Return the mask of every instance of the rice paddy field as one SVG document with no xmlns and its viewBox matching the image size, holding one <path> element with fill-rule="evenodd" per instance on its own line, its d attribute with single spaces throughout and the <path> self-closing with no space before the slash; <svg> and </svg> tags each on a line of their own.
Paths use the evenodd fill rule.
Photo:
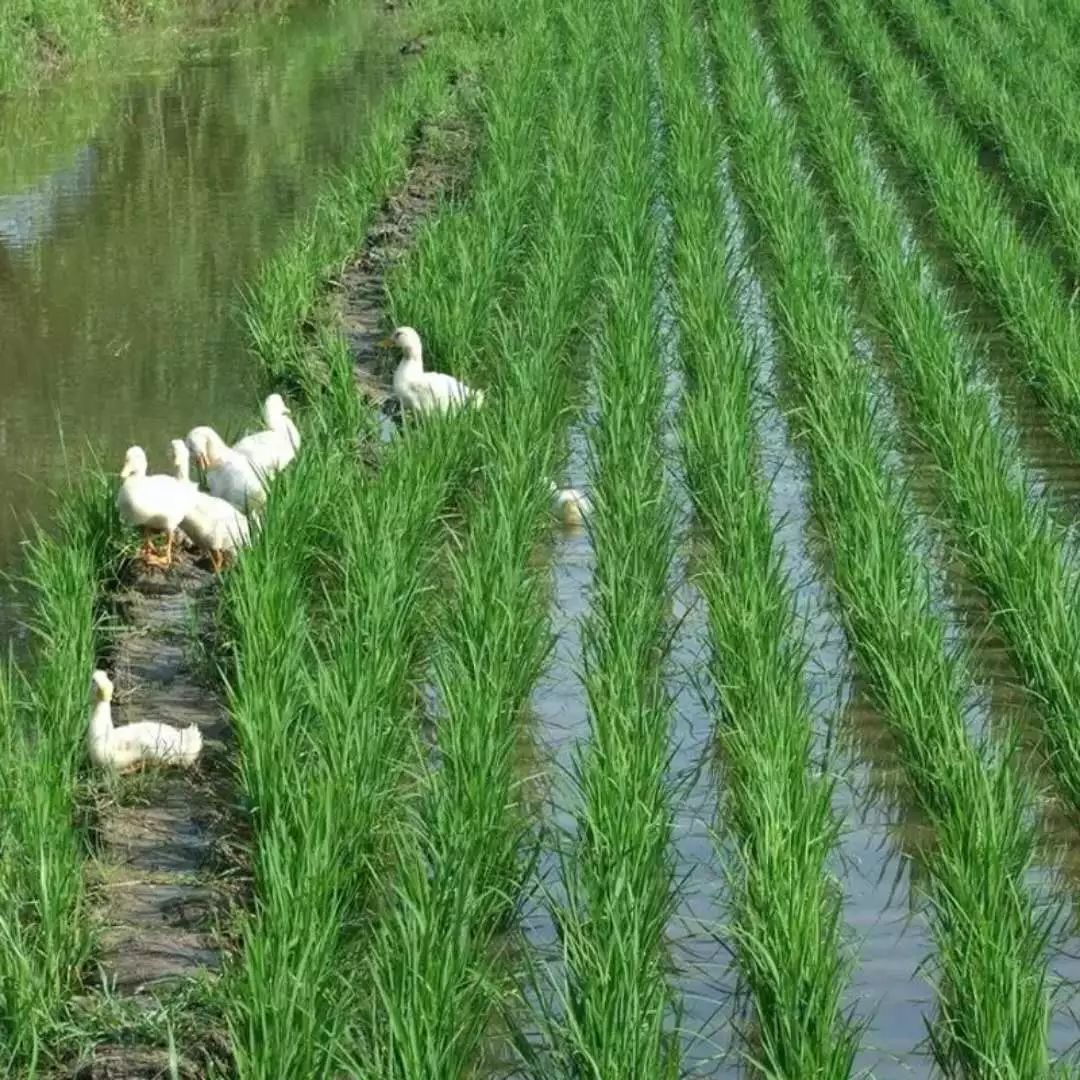
<svg viewBox="0 0 1080 1080">
<path fill-rule="evenodd" d="M 75 1051 L 119 1036 L 166 1049 L 170 1076 L 371 1080 L 922 1077 L 1035 1078 L 1078 1075 L 1076 1000 L 1080 990 L 1080 351 L 1079 7 L 1019 0 L 415 0 L 408 14 L 420 45 L 371 119 L 354 165 L 327 179 L 316 209 L 248 288 L 244 314 L 257 370 L 293 403 L 304 451 L 275 485 L 258 539 L 221 577 L 201 662 L 236 734 L 228 765 L 236 835 L 224 870 L 241 884 L 214 918 L 225 960 L 137 1006 L 96 989 L 91 778 L 82 741 L 87 678 L 111 641 L 106 593 L 132 546 L 111 513 L 115 480 L 93 475 L 30 547 L 34 656 L 0 678 L 0 1055 L 7 1076 L 59 1076 Z M 356 387 L 393 370 L 369 343 L 401 323 L 421 331 L 428 365 L 484 389 L 484 405 L 391 425 Z M 549 482 L 586 488 L 593 507 L 582 529 L 552 522 Z M 183 1064 L 211 1042 L 210 1065 Z"/>
</svg>

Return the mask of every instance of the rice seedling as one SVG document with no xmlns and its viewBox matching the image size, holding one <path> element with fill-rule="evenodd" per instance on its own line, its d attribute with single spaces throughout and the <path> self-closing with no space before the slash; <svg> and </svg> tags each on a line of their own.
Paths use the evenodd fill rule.
<svg viewBox="0 0 1080 1080">
<path fill-rule="evenodd" d="M 808 119 L 809 146 L 822 176 L 829 181 L 862 260 L 875 284 L 872 297 L 901 363 L 896 367 L 919 422 L 919 437 L 933 453 L 940 467 L 939 482 L 949 501 L 949 515 L 961 540 L 962 554 L 993 605 L 997 621 L 1040 705 L 1052 768 L 1073 808 L 1078 808 L 1079 753 L 1072 722 L 1080 688 L 1075 660 L 1080 642 L 1080 623 L 1076 618 L 1077 569 L 1063 536 L 1041 502 L 1033 500 L 1017 467 L 1018 449 L 997 429 L 985 390 L 974 385 L 976 361 L 956 330 L 956 316 L 920 259 L 904 255 L 903 228 L 894 203 L 878 195 L 872 163 L 856 147 L 866 145 L 866 134 L 841 83 L 825 62 L 811 63 L 814 27 L 799 18 L 794 30 L 783 24 L 784 54 L 798 80 Z"/>
<path fill-rule="evenodd" d="M 347 1052 L 350 1020 L 359 1010 L 357 937 L 387 858 L 388 839 L 403 815 L 402 777 L 413 759 L 418 704 L 412 688 L 420 663 L 427 605 L 433 589 L 439 515 L 449 493 L 453 462 L 459 459 L 451 431 L 431 429 L 413 440 L 407 452 L 387 453 L 376 480 L 366 475 L 350 440 L 319 432 L 317 407 L 306 413 L 305 452 L 278 488 L 260 540 L 226 581 L 223 601 L 234 640 L 229 702 L 238 735 L 242 784 L 253 812 L 255 904 L 243 930 L 243 951 L 231 975 L 229 1020 L 239 1076 L 325 1075 Z M 351 358 L 341 350 L 347 378 L 351 380 Z"/>
<path fill-rule="evenodd" d="M 684 468 L 702 533 L 698 585 L 707 601 L 713 656 L 713 681 L 722 710 L 717 720 L 717 739 L 726 766 L 725 833 L 736 847 L 729 868 L 733 898 L 733 935 L 740 972 L 753 1002 L 756 1027 L 745 1050 L 767 1076 L 848 1077 L 851 1072 L 859 1034 L 844 1011 L 844 995 L 851 964 L 840 919 L 840 890 L 829 869 L 840 829 L 831 807 L 833 780 L 817 773 L 811 758 L 812 721 L 806 682 L 807 650 L 775 538 L 754 423 L 761 409 L 753 356 L 738 321 L 735 272 L 716 167 L 724 152 L 719 123 L 704 93 L 704 57 L 689 0 L 665 0 L 661 41 L 669 198 L 674 221 L 673 276 L 687 390 L 681 431 Z M 717 272 L 717 252 L 728 252 L 729 265 Z"/>
<path fill-rule="evenodd" d="M 672 708 L 662 682 L 670 569 L 673 556 L 673 510 L 665 481 L 662 449 L 664 374 L 660 358 L 656 306 L 659 269 L 655 209 L 659 188 L 651 120 L 650 3 L 621 0 L 604 10 L 604 39 L 610 74 L 610 156 L 603 174 L 602 326 L 593 353 L 598 413 L 589 433 L 594 508 L 590 529 L 596 559 L 589 613 L 583 629 L 585 681 L 591 737 L 579 753 L 576 772 L 580 789 L 576 842 L 563 861 L 564 903 L 554 912 L 565 964 L 565 985 L 558 990 L 563 1013 L 555 1052 L 560 1071 L 577 1076 L 676 1076 L 681 1051 L 671 1028 L 673 994 L 668 982 L 665 931 L 673 907 L 672 810 L 665 782 Z"/>
<path fill-rule="evenodd" d="M 438 702 L 436 762 L 421 780 L 414 825 L 399 847 L 399 874 L 376 929 L 370 961 L 374 994 L 368 1036 L 355 1066 L 361 1075 L 375 1077 L 460 1076 L 478 1056 L 494 1014 L 508 1006 L 511 983 L 498 936 L 516 904 L 527 870 L 527 823 L 514 756 L 524 710 L 548 653 L 548 617 L 533 552 L 548 521 L 547 476 L 553 472 L 570 376 L 564 364 L 589 280 L 592 186 L 597 159 L 597 86 L 589 58 L 595 48 L 594 12 L 557 9 L 546 16 L 586 25 L 560 52 L 562 67 L 552 84 L 542 149 L 547 162 L 537 218 L 542 224 L 522 250 L 521 293 L 501 318 L 482 354 L 499 392 L 476 422 L 486 461 L 482 479 L 461 505 L 464 525 L 448 561 L 452 597 L 437 624 L 432 650 Z M 481 187 L 455 227 L 440 226 L 429 242 L 485 250 L 495 193 Z M 519 147 L 492 139 L 486 183 L 520 190 L 524 178 L 507 175 L 533 165 Z M 441 298 L 413 298 L 424 309 L 454 312 L 444 327 L 454 337 L 476 330 L 477 298 L 455 298 L 450 284 Z M 508 66 L 508 83 L 492 96 L 492 128 L 514 122 L 525 72 Z M 552 80 L 550 51 L 542 77 Z M 532 49 L 514 55 L 532 64 Z M 528 119 L 517 137 L 532 137 Z M 534 28 L 549 38 L 551 27 Z"/>
<path fill-rule="evenodd" d="M 811 461 L 815 508 L 830 554 L 842 621 L 874 701 L 896 735 L 904 770 L 934 829 L 935 845 L 924 853 L 930 921 L 937 948 L 935 967 L 938 1015 L 930 1026 L 931 1045 L 940 1067 L 949 1074 L 1043 1075 L 1047 1068 L 1046 1040 L 1048 1013 L 1043 953 L 1047 928 L 1037 919 L 1023 879 L 1033 853 L 1028 793 L 1006 755 L 972 742 L 966 730 L 962 705 L 967 679 L 964 659 L 947 648 L 943 624 L 932 612 L 926 574 L 915 549 L 913 516 L 900 483 L 886 465 L 887 446 L 871 403 L 868 373 L 852 352 L 854 328 L 842 277 L 831 266 L 833 255 L 821 210 L 804 181 L 794 175 L 794 134 L 788 118 L 770 103 L 766 68 L 754 39 L 746 3 L 711 4 L 712 41 L 719 67 L 718 81 L 729 126 L 735 179 L 760 230 L 768 257 L 773 309 L 802 400 L 798 419 Z"/>
<path fill-rule="evenodd" d="M 53 1028 L 92 950 L 92 934 L 87 918 L 83 872 L 84 842 L 78 823 L 76 790 L 84 753 L 89 676 L 100 650 L 102 592 L 118 558 L 117 529 L 109 483 L 102 474 L 92 473 L 65 498 L 52 533 L 37 528 L 28 546 L 27 579 L 34 595 L 31 613 L 32 653 L 28 666 L 20 672 L 7 662 L 0 678 L 0 907 L 5 913 L 0 934 L 0 1063 L 10 1075 L 36 1075 Z"/>
<path fill-rule="evenodd" d="M 826 6 L 836 42 L 851 64 L 864 74 L 861 81 L 873 99 L 882 131 L 919 181 L 933 209 L 940 233 L 963 271 L 1001 315 L 1003 329 L 1013 343 L 1021 375 L 1048 408 L 1070 444 L 1080 449 L 1080 362 L 1073 347 L 1080 324 L 1062 294 L 1059 276 L 1046 253 L 1024 241 L 1004 202 L 980 168 L 977 155 L 953 121 L 944 116 L 915 68 L 896 51 L 879 19 L 863 0 L 830 0 Z"/>
<path fill-rule="evenodd" d="M 943 480 L 953 502 L 953 515 L 977 579 L 996 609 L 996 618 L 1037 701 L 1054 774 L 1072 810 L 1080 810 L 1080 748 L 1072 722 L 1080 697 L 1080 676 L 1075 663 L 1080 635 L 1080 619 L 1076 616 L 1077 568 L 1044 506 L 1029 499 L 1025 484 L 1012 467 L 1017 451 L 996 432 L 984 394 L 969 402 L 972 360 L 963 349 L 946 313 L 910 279 L 913 269 L 881 268 L 880 301 L 904 310 L 895 312 L 896 332 L 908 362 L 904 366 L 904 375 L 933 381 L 919 390 L 919 400 L 936 410 L 926 437 L 942 462 Z M 876 211 L 877 243 L 882 235 L 896 232 L 887 208 Z M 850 176 L 859 176 L 860 162 L 849 159 Z M 958 417 L 971 416 L 969 428 L 958 427 Z M 877 259 L 890 250 L 878 246 Z M 916 343 L 916 329 L 925 337 Z M 961 434 L 970 445 L 962 447 Z"/>
<path fill-rule="evenodd" d="M 992 65 L 970 46 L 970 37 L 948 19 L 936 5 L 925 0 L 904 0 L 890 6 L 890 16 L 939 74 L 950 108 L 958 113 L 983 143 L 999 149 L 1004 170 L 1024 199 L 1042 208 L 1060 235 L 1054 241 L 1062 246 L 1072 275 L 1080 275 L 1080 184 L 1071 167 L 1072 143 L 1055 117 L 1043 111 L 1041 101 L 1069 101 L 1072 95 L 1060 86 L 1055 96 L 1043 97 L 1047 89 L 1031 94 L 1005 77 L 999 64 Z"/>
</svg>

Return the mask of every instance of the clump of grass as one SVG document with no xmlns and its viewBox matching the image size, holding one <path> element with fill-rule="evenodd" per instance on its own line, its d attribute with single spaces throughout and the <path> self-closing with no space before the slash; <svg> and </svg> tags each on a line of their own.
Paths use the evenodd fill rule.
<svg viewBox="0 0 1080 1080">
<path fill-rule="evenodd" d="M 937 6 L 924 0 L 906 0 L 889 6 L 890 17 L 900 31 L 930 63 L 939 76 L 950 108 L 958 113 L 981 142 L 999 149 L 1006 174 L 1026 201 L 1041 208 L 1049 216 L 1073 277 L 1080 275 L 1080 184 L 1071 165 L 1076 143 L 1058 125 L 1061 120 L 1044 114 L 1040 104 L 1043 98 L 1016 91 L 1014 80 L 1002 77 L 1002 71 L 971 48 L 970 35 L 949 19 Z M 1076 97 L 1071 88 L 1064 100 Z"/>
<path fill-rule="evenodd" d="M 1080 334 L 1080 320 L 1063 297 L 1059 277 L 1047 253 L 1024 242 L 999 192 L 981 171 L 976 152 L 951 118 L 945 117 L 915 67 L 895 49 L 879 19 L 863 0 L 829 0 L 827 7 L 835 39 L 852 65 L 857 67 L 881 121 L 880 128 L 921 183 L 943 238 L 967 277 L 999 311 L 1023 378 L 1050 410 L 1066 438 L 1080 450 L 1080 360 L 1073 345 Z"/>
<path fill-rule="evenodd" d="M 85 747 L 89 677 L 101 648 L 102 592 L 118 559 L 117 525 L 109 482 L 97 472 L 89 474 L 63 501 L 53 531 L 36 530 L 27 548 L 27 577 L 33 596 L 30 620 L 33 652 L 21 672 L 7 662 L 0 677 L 0 905 L 6 914 L 0 932 L 0 1059 L 9 1074 L 33 1075 L 47 1047 L 46 1035 L 54 1027 L 92 949 L 92 937 L 87 918 L 83 871 L 84 843 L 78 824 L 76 789 Z"/>
<path fill-rule="evenodd" d="M 754 1005 L 756 1029 L 747 1050 L 767 1076 L 849 1077 L 857 1045 L 857 1030 L 844 1013 L 844 993 L 851 966 L 840 917 L 841 892 L 829 869 L 840 827 L 832 811 L 833 780 L 817 773 L 811 758 L 812 723 L 806 679 L 807 652 L 774 534 L 755 425 L 761 409 L 753 356 L 739 323 L 736 271 L 717 168 L 724 152 L 719 123 L 706 97 L 704 57 L 689 0 L 665 0 L 661 44 L 664 108 L 668 132 L 668 179 L 674 227 L 673 279 L 687 391 L 681 432 L 684 469 L 702 533 L 698 585 L 708 604 L 714 683 L 722 711 L 717 721 L 717 739 L 726 767 L 725 834 L 734 840 L 731 879 L 734 941 L 739 970 Z M 717 253 L 726 254 L 727 266 L 717 267 Z"/>
<path fill-rule="evenodd" d="M 589 528 L 596 557 L 589 613 L 583 629 L 585 678 L 591 737 L 579 754 L 576 770 L 580 791 L 576 842 L 563 861 L 565 905 L 555 912 L 565 963 L 561 1040 L 556 1050 L 566 1074 L 585 1077 L 677 1076 L 681 1050 L 671 1026 L 674 1014 L 665 932 L 674 905 L 671 795 L 666 783 L 672 706 L 663 684 L 663 660 L 668 638 L 669 573 L 674 551 L 674 513 L 665 478 L 662 440 L 665 385 L 658 340 L 657 291 L 660 274 L 656 206 L 659 191 L 651 112 L 653 87 L 649 60 L 650 4 L 636 0 L 620 0 L 604 10 L 603 49 L 608 63 L 611 152 L 603 172 L 602 325 L 593 349 L 597 410 L 590 432 L 590 472 L 595 505 Z"/>
<path fill-rule="evenodd" d="M 1050 751 L 1050 764 L 1074 812 L 1080 812 L 1080 744 L 1074 722 L 1080 700 L 1080 671 L 1076 663 L 1080 641 L 1080 616 L 1076 602 L 1080 590 L 1075 559 L 1043 506 L 1032 502 L 1011 466 L 1017 452 L 994 431 L 986 402 L 964 405 L 965 379 L 971 358 L 947 360 L 957 347 L 955 334 L 948 333 L 949 319 L 890 266 L 889 277 L 895 290 L 906 284 L 905 310 L 894 323 L 897 334 L 902 324 L 901 348 L 917 352 L 917 360 L 904 368 L 908 376 L 934 382 L 919 387 L 928 437 L 942 464 L 955 520 L 979 582 L 997 610 L 997 618 L 1041 713 Z M 877 227 L 886 231 L 894 224 L 882 216 Z M 870 71 L 884 75 L 887 69 L 875 65 Z M 958 425 L 963 417 L 971 417 L 966 427 Z"/>
<path fill-rule="evenodd" d="M 590 278 L 590 220 L 594 196 L 596 86 L 586 74 L 589 54 L 582 46 L 556 63 L 551 19 L 566 16 L 562 10 L 523 9 L 517 31 L 526 39 L 504 54 L 505 74 L 492 85 L 483 164 L 473 198 L 454 221 L 443 217 L 420 243 L 421 268 L 401 274 L 394 310 L 418 310 L 456 346 L 453 356 L 471 355 L 497 390 L 474 423 L 483 450 L 484 472 L 460 505 L 462 524 L 447 561 L 451 599 L 442 611 L 431 647 L 437 696 L 436 759 L 421 777 L 412 828 L 398 846 L 398 871 L 369 959 L 374 993 L 368 1038 L 355 1066 L 361 1075 L 374 1077 L 459 1076 L 477 1059 L 493 1017 L 510 1006 L 513 982 L 497 936 L 513 913 L 528 871 L 529 831 L 515 758 L 522 717 L 549 650 L 549 628 L 540 570 L 532 557 L 548 524 L 547 476 L 551 474 L 565 414 L 568 381 L 565 357 Z M 491 307 L 502 286 L 504 268 L 488 261 L 494 246 L 515 245 L 521 262 L 518 291 L 507 295 L 498 314 Z M 477 277 L 451 275 L 437 297 L 425 287 L 433 268 L 456 258 L 465 266 L 487 268 Z M 532 235 L 515 241 L 527 225 Z"/>
<path fill-rule="evenodd" d="M 797 416 L 810 455 L 815 508 L 829 548 L 843 623 L 876 705 L 897 736 L 904 770 L 935 831 L 935 846 L 925 853 L 939 1013 L 931 1028 L 931 1042 L 940 1067 L 950 1074 L 1044 1075 L 1047 1070 L 1046 922 L 1035 910 L 1024 880 L 1033 849 L 1029 792 L 1012 767 L 1010 755 L 970 741 L 962 708 L 967 681 L 964 660 L 947 649 L 944 627 L 931 610 L 927 581 L 916 550 L 913 515 L 898 481 L 887 467 L 887 447 L 872 407 L 867 369 L 853 354 L 853 324 L 841 276 L 835 271 L 822 213 L 808 188 L 793 175 L 794 135 L 788 118 L 770 103 L 764 62 L 754 42 L 746 4 L 712 4 L 712 38 L 719 64 L 718 79 L 732 136 L 733 168 L 769 254 L 774 309 L 803 405 Z"/>
<path fill-rule="evenodd" d="M 229 1019 L 237 1071 L 242 1078 L 324 1074 L 344 1060 L 364 987 L 357 986 L 358 936 L 386 859 L 387 836 L 400 826 L 403 773 L 415 757 L 413 743 L 418 705 L 412 689 L 420 660 L 426 608 L 433 585 L 438 519 L 450 489 L 451 463 L 461 457 L 448 440 L 453 432 L 431 430 L 398 452 L 388 452 L 376 480 L 367 474 L 350 439 L 333 426 L 319 430 L 328 405 L 321 401 L 305 413 L 305 452 L 279 484 L 260 539 L 226 580 L 223 599 L 233 637 L 230 706 L 238 736 L 242 785 L 253 812 L 255 903 L 243 932 L 243 950 L 230 976 Z M 351 381 L 351 358 L 341 349 L 337 361 Z"/>
</svg>

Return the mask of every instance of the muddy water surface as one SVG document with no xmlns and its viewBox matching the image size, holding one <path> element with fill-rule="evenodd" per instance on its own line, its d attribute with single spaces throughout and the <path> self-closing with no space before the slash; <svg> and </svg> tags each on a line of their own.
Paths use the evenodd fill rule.
<svg viewBox="0 0 1080 1080">
<path fill-rule="evenodd" d="M 237 312 L 242 288 L 319 190 L 321 172 L 343 165 L 364 131 L 363 113 L 386 84 L 395 58 L 393 24 L 369 3 L 301 6 L 288 20 L 203 33 L 192 41 L 162 31 L 137 43 L 115 71 L 83 76 L 33 97 L 0 99 L 0 568 L 13 569 L 27 520 L 47 518 L 68 461 L 79 461 L 91 446 L 109 470 L 115 469 L 126 445 L 144 444 L 153 467 L 164 468 L 167 441 L 201 422 L 229 432 L 253 417 L 258 391 Z M 11 631 L 13 596 L 0 601 L 0 630 Z"/>
</svg>

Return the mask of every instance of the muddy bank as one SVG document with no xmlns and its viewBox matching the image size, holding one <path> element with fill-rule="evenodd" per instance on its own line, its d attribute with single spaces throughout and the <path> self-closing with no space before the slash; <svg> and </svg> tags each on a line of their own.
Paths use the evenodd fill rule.
<svg viewBox="0 0 1080 1080">
<path fill-rule="evenodd" d="M 93 978 L 95 992 L 79 1003 L 88 1011 L 103 1007 L 105 995 L 128 1007 L 127 1021 L 73 1065 L 72 1074 L 80 1080 L 131 1080 L 171 1075 L 168 1045 L 153 1045 L 144 1035 L 145 1017 L 167 1007 L 169 994 L 221 967 L 230 910 L 239 892 L 234 848 L 239 825 L 231 759 L 234 746 L 228 715 L 211 688 L 194 643 L 211 635 L 216 579 L 185 553 L 166 574 L 137 567 L 112 602 L 119 624 L 108 666 L 116 687 L 114 718 L 117 725 L 141 721 L 164 722 L 181 728 L 196 723 L 204 734 L 203 752 L 192 770 L 149 768 L 141 772 L 99 779 L 94 858 L 88 869 L 98 947 Z M 187 1039 L 182 1025 L 174 1032 L 181 1076 L 202 1077 L 222 1057 L 221 1036 L 209 1030 L 196 1042 Z"/>
<path fill-rule="evenodd" d="M 355 259 L 345 268 L 328 298 L 329 318 L 341 328 L 353 356 L 358 389 L 365 399 L 385 414 L 397 416 L 397 404 L 390 392 L 395 357 L 376 345 L 391 329 L 386 308 L 386 281 L 393 268 L 410 252 L 423 226 L 442 201 L 461 199 L 468 184 L 476 131 L 467 116 L 466 98 L 471 88 L 471 79 L 466 73 L 452 72 L 449 78 L 454 91 L 452 106 L 438 122 L 421 121 L 412 135 L 407 176 L 401 187 L 384 201 Z"/>
</svg>

